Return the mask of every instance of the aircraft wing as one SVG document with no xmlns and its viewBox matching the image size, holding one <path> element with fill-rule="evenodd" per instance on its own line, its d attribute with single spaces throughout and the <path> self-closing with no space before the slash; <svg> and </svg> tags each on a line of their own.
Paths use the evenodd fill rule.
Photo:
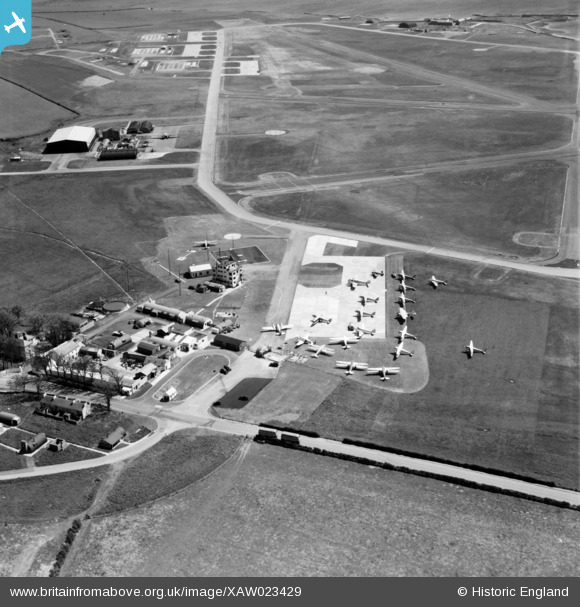
<svg viewBox="0 0 580 607">
<path fill-rule="evenodd" d="M 362 369 L 366 369 L 368 366 L 368 364 L 366 363 L 354 363 L 354 368 L 364 370 Z"/>
<path fill-rule="evenodd" d="M 337 361 L 336 363 L 336 367 L 341 368 L 346 368 L 350 366 L 350 362 L 342 361 Z"/>
</svg>

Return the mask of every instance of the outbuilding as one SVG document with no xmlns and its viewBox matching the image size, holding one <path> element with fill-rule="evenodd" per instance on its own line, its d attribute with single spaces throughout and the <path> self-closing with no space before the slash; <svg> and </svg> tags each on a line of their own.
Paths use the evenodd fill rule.
<svg viewBox="0 0 580 607">
<path fill-rule="evenodd" d="M 72 126 L 57 130 L 50 138 L 43 153 L 46 154 L 69 153 L 75 153 L 88 152 L 97 138 L 96 130 L 92 127 Z"/>
<path fill-rule="evenodd" d="M 137 149 L 133 148 L 113 149 L 109 148 L 104 150 L 99 154 L 98 159 L 99 161 L 114 160 L 132 160 L 138 158 L 138 153 Z"/>
<path fill-rule="evenodd" d="M 12 413 L 0 411 L 0 423 L 9 426 L 18 426 L 21 422 L 21 418 L 17 415 Z"/>
<path fill-rule="evenodd" d="M 139 129 L 141 133 L 150 133 L 153 131 L 154 127 L 151 121 L 149 120 L 143 120 L 140 125 L 140 129 Z"/>
<path fill-rule="evenodd" d="M 35 435 L 35 436 L 28 440 L 21 440 L 21 444 L 20 453 L 32 453 L 42 446 L 46 443 L 48 439 L 44 433 L 39 433 Z"/>
<path fill-rule="evenodd" d="M 116 338 L 107 345 L 108 349 L 112 350 L 116 350 L 127 344 L 132 342 L 132 339 L 130 335 L 124 335 Z"/>
<path fill-rule="evenodd" d="M 204 329 L 213 324 L 213 322 L 210 318 L 199 315 L 192 312 L 189 312 L 186 317 L 185 323 L 189 325 L 200 329 Z"/>
<path fill-rule="evenodd" d="M 211 264 L 207 263 L 205 264 L 191 265 L 188 269 L 188 274 L 189 278 L 193 278 L 208 277 L 212 276 L 213 270 Z"/>
<path fill-rule="evenodd" d="M 406 22 L 401 22 L 398 27 L 401 28 L 411 29 L 417 27 L 417 23 L 416 22 L 408 21 L 404 21 Z"/>
<path fill-rule="evenodd" d="M 112 432 L 106 437 L 102 439 L 99 443 L 99 448 L 103 449 L 112 450 L 127 434 L 123 427 L 119 426 Z"/>
<path fill-rule="evenodd" d="M 235 351 L 240 351 L 247 346 L 247 342 L 244 340 L 229 336 L 227 335 L 219 334 L 214 337 L 213 344 L 214 345 L 221 348 L 230 350 Z"/>
</svg>

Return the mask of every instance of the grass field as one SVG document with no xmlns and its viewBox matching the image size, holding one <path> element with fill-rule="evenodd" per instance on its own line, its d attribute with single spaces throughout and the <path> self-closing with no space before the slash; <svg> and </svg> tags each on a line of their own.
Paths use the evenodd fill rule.
<svg viewBox="0 0 580 607">
<path fill-rule="evenodd" d="M 223 409 L 242 409 L 272 381 L 270 378 L 253 378 L 249 377 L 242 380 L 232 389 L 220 399 L 220 411 Z"/>
<path fill-rule="evenodd" d="M 73 445 L 69 445 L 64 451 L 57 452 L 46 449 L 44 450 L 35 457 L 35 462 L 36 466 L 47 466 L 60 464 L 97 458 L 103 455 L 96 452 L 85 449 L 82 449 Z"/>
<path fill-rule="evenodd" d="M 431 163 L 556 148 L 569 142 L 571 121 L 560 115 L 477 110 L 444 112 L 433 108 L 378 107 L 359 104 L 339 105 L 321 101 L 315 108 L 306 104 L 277 104 L 254 100 L 250 114 L 246 100 L 227 100 L 229 132 L 219 137 L 217 175 L 223 182 L 249 182 L 264 173 L 286 171 L 299 175 L 314 175 L 375 171 L 406 166 L 420 166 Z M 269 129 L 287 129 L 290 134 L 278 137 L 258 135 Z"/>
<path fill-rule="evenodd" d="M 393 393 L 346 380 L 306 419 L 302 417 L 292 424 L 334 438 L 350 437 L 408 450 L 530 475 L 568 487 L 577 487 L 580 480 L 578 460 L 578 386 L 577 380 L 580 322 L 577 306 L 578 294 L 575 285 L 564 280 L 536 278 L 514 272 L 496 282 L 478 278 L 471 265 L 408 254 L 405 258 L 405 271 L 422 277 L 416 284 L 417 315 L 409 329 L 425 345 L 430 380 L 423 390 L 410 394 Z M 468 360 L 462 350 L 471 338 L 477 346 L 489 349 L 487 355 Z M 425 284 L 431 273 L 448 281 L 449 287 L 434 290 Z"/>
<path fill-rule="evenodd" d="M 80 513 L 91 504 L 101 484 L 107 477 L 109 470 L 108 465 L 96 468 L 42 477 L 1 481 L 0 504 L 0 522 L 6 523 L 30 521 L 51 521 L 62 520 Z"/>
<path fill-rule="evenodd" d="M 291 422 L 301 419 L 308 419 L 316 407 L 340 384 L 340 379 L 331 375 L 304 365 L 287 363 L 283 364 L 276 378 L 272 381 L 243 408 L 239 409 L 219 409 L 220 415 L 226 418 L 255 423 L 273 422 L 284 423 Z"/>
<path fill-rule="evenodd" d="M 580 530 L 576 513 L 528 501 L 486 493 L 449 484 L 271 446 L 252 444 L 244 459 L 232 460 L 206 479 L 175 496 L 137 511 L 92 521 L 90 530 L 64 574 L 74 576 L 190 576 L 193 570 L 197 576 L 477 576 L 574 576 L 579 574 L 577 552 Z"/>
<path fill-rule="evenodd" d="M 0 448 L 0 471 L 14 470 L 25 467 L 26 463 L 23 457 L 12 451 L 4 448 Z"/>
<path fill-rule="evenodd" d="M 501 88 L 544 100 L 574 103 L 577 83 L 577 75 L 574 69 L 574 61 L 572 55 L 523 49 L 498 47 L 486 52 L 473 52 L 473 46 L 455 42 L 380 34 L 373 34 L 329 27 L 314 35 L 317 42 L 321 40 L 328 41 L 345 49 L 359 50 L 382 58 L 400 61 L 442 73 L 468 79 L 474 82 L 496 88 Z"/>
<path fill-rule="evenodd" d="M 354 225 L 359 232 L 437 246 L 469 247 L 469 250 L 492 251 L 522 257 L 532 257 L 541 253 L 538 248 L 518 245 L 511 238 L 519 231 L 556 233 L 560 223 L 567 171 L 567 166 L 553 161 L 538 161 L 498 168 L 429 174 L 418 177 L 408 177 L 382 184 L 348 186 L 333 189 L 255 198 L 250 203 L 251 208 L 260 215 L 294 220 L 331 228 L 351 229 Z"/>
<path fill-rule="evenodd" d="M 183 400 L 195 392 L 200 386 L 211 378 L 224 364 L 228 364 L 228 358 L 216 353 L 212 352 L 207 355 L 197 357 L 192 361 L 172 380 L 164 386 L 162 393 L 167 387 L 172 386 L 176 388 L 178 393 L 174 400 L 178 401 Z"/>
<path fill-rule="evenodd" d="M 71 174 L 57 177 L 31 176 L 4 178 L 0 204 L 5 220 L 0 236 L 5 244 L 5 263 L 0 274 L 4 282 L 11 285 L 0 298 L 1 305 L 10 305 L 25 300 L 27 305 L 39 305 L 44 299 L 49 307 L 71 310 L 95 297 L 125 297 L 119 288 L 99 268 L 111 275 L 122 287 L 136 297 L 160 288 L 161 284 L 141 262 L 144 257 L 156 257 L 158 244 L 167 234 L 163 219 L 201 214 L 216 214 L 215 207 L 190 185 L 179 179 L 190 175 L 188 171 L 168 170 L 147 179 L 141 174 L 118 172 L 110 173 L 105 181 L 100 174 Z M 59 298 L 58 294 L 68 289 L 66 296 Z M 86 255 L 71 245 L 76 244 Z M 17 201 L 10 193 L 17 192 Z"/>
<path fill-rule="evenodd" d="M 3 110 L 0 116 L 0 139 L 16 138 L 41 132 L 61 122 L 74 118 L 75 114 L 34 94 L 23 88 L 15 85 L 10 82 L 0 79 L 0 94 Z"/>
<path fill-rule="evenodd" d="M 115 482 L 114 486 L 108 495 L 106 502 L 96 514 L 102 515 L 134 508 L 185 488 L 208 475 L 230 457 L 240 445 L 240 438 L 232 436 L 204 435 L 195 430 L 185 430 L 176 432 L 165 438 L 143 454 L 127 463 Z"/>
</svg>

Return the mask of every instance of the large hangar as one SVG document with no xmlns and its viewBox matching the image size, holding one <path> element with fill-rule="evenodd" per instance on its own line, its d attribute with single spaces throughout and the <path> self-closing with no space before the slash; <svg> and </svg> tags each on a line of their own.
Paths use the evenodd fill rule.
<svg viewBox="0 0 580 607">
<path fill-rule="evenodd" d="M 47 143 L 44 154 L 71 153 L 88 152 L 97 137 L 96 130 L 92 127 L 73 126 L 59 129 L 51 136 Z"/>
</svg>

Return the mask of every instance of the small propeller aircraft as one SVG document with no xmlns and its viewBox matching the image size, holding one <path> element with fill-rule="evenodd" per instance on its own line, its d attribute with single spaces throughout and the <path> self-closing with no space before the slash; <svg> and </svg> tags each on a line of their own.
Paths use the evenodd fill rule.
<svg viewBox="0 0 580 607">
<path fill-rule="evenodd" d="M 360 339 L 360 337 L 351 338 L 353 337 L 342 336 L 344 337 L 339 337 L 331 338 L 328 343 L 330 345 L 336 345 L 341 344 L 343 347 L 343 349 L 350 349 L 350 344 L 357 343 Z"/>
<path fill-rule="evenodd" d="M 406 274 L 405 273 L 404 269 L 402 269 L 400 273 L 394 273 L 393 272 L 392 277 L 398 280 L 404 281 L 408 279 L 409 280 L 415 280 L 416 275 L 411 276 Z"/>
<path fill-rule="evenodd" d="M 366 297 L 366 302 L 369 303 L 378 303 L 379 299 L 379 297 L 374 298 Z"/>
<path fill-rule="evenodd" d="M 374 318 L 376 314 L 376 310 L 375 312 L 367 312 L 359 310 L 356 310 L 354 315 L 360 323 L 363 317 L 367 317 Z"/>
<path fill-rule="evenodd" d="M 409 333 L 408 334 L 407 325 L 405 325 L 402 330 L 399 330 L 399 334 L 398 338 L 400 342 L 403 342 L 405 338 L 409 338 L 415 340 L 417 339 L 417 337 Z"/>
<path fill-rule="evenodd" d="M 396 302 L 404 306 L 407 302 L 416 303 L 416 301 L 409 298 L 405 297 L 404 293 L 401 293 L 398 298 Z"/>
<path fill-rule="evenodd" d="M 433 286 L 433 288 L 437 288 L 440 284 L 447 286 L 447 284 L 445 281 L 437 279 L 433 274 L 427 283 Z"/>
<path fill-rule="evenodd" d="M 207 235 L 206 233 L 206 238 L 202 241 L 198 241 L 193 243 L 192 247 L 197 248 L 207 249 L 209 248 L 217 245 L 217 241 L 211 241 L 207 239 Z"/>
<path fill-rule="evenodd" d="M 396 317 L 396 318 L 402 320 L 400 321 L 405 321 L 408 319 L 413 319 L 416 314 L 416 312 L 410 312 L 412 313 L 407 312 L 407 311 L 404 306 L 401 306 L 398 311 Z"/>
<path fill-rule="evenodd" d="M 355 330 L 355 334 L 357 337 L 361 337 L 366 334 L 367 335 L 369 335 L 374 336 L 376 332 L 375 328 L 371 329 L 367 329 L 363 326 L 357 326 Z"/>
<path fill-rule="evenodd" d="M 398 289 L 398 291 L 405 293 L 409 290 L 414 291 L 416 291 L 416 288 L 413 287 L 406 284 L 404 280 L 402 280 L 397 289 Z"/>
<path fill-rule="evenodd" d="M 295 344 L 295 348 L 297 348 L 305 344 L 307 344 L 310 346 L 315 344 L 315 340 L 310 339 L 308 334 L 306 334 L 306 335 L 298 337 L 296 340 Z"/>
<path fill-rule="evenodd" d="M 368 281 L 363 281 L 351 278 L 347 280 L 347 286 L 349 286 L 353 291 L 357 286 L 361 286 L 363 285 L 367 287 L 367 288 L 370 287 L 370 280 Z"/>
<path fill-rule="evenodd" d="M 375 279 L 379 276 L 384 276 L 384 271 L 382 270 L 372 270 L 371 273 L 372 277 Z"/>
<path fill-rule="evenodd" d="M 401 341 L 397 346 L 394 353 L 394 360 L 398 359 L 400 355 L 405 354 L 411 357 L 413 356 L 413 353 L 403 348 L 404 342 Z"/>
<path fill-rule="evenodd" d="M 319 316 L 315 314 L 313 314 L 311 322 L 311 326 L 313 326 L 320 323 L 330 324 L 332 322 L 332 318 L 330 317 Z"/>
<path fill-rule="evenodd" d="M 352 362 L 340 361 L 336 361 L 336 368 L 342 368 L 346 369 L 345 375 L 349 375 L 353 374 L 354 370 L 363 370 L 368 368 L 368 363 L 362 363 L 351 361 Z"/>
<path fill-rule="evenodd" d="M 315 352 L 310 357 L 317 358 L 321 354 L 325 355 L 330 356 L 334 355 L 334 350 L 323 345 L 318 346 L 312 345 L 307 348 L 308 351 Z"/>
<path fill-rule="evenodd" d="M 389 379 L 388 375 L 394 375 L 399 374 L 401 368 L 397 367 L 381 367 L 377 368 L 368 368 L 365 375 L 379 375 L 381 380 L 381 381 L 385 381 Z"/>
<path fill-rule="evenodd" d="M 293 327 L 293 325 L 283 325 L 280 323 L 274 323 L 274 324 L 270 326 L 262 327 L 261 331 L 264 332 L 273 331 L 278 335 L 282 335 L 283 332 L 285 332 Z"/>
<path fill-rule="evenodd" d="M 474 341 L 470 340 L 469 344 L 465 346 L 465 348 L 464 352 L 468 354 L 468 358 L 472 358 L 476 352 L 477 353 L 486 354 L 486 350 L 474 347 L 473 342 Z"/>
</svg>

